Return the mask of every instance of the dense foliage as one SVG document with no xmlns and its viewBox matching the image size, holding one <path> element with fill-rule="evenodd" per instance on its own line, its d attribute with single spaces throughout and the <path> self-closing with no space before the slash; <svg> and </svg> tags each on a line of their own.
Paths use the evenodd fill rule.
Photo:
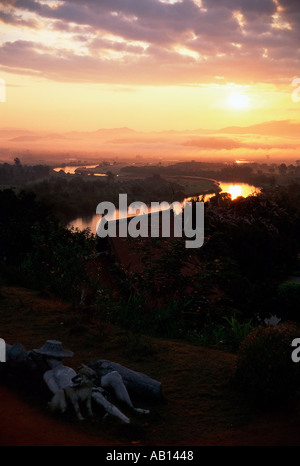
<svg viewBox="0 0 300 466">
<path fill-rule="evenodd" d="M 293 361 L 291 356 L 293 349 L 292 344 L 293 340 L 299 336 L 299 326 L 290 323 L 286 323 L 275 326 L 259 327 L 250 332 L 241 345 L 238 354 L 237 370 L 235 375 L 236 383 L 240 390 L 248 397 L 263 406 L 278 405 L 294 396 L 298 389 L 300 370 L 299 365 Z"/>
<path fill-rule="evenodd" d="M 119 201 L 119 193 L 127 194 L 127 200 L 128 204 L 137 200 L 149 204 L 153 201 L 163 201 L 167 199 L 181 200 L 185 197 L 181 186 L 177 183 L 168 181 L 163 179 L 158 175 L 154 175 L 145 179 L 119 180 L 116 176 L 107 177 L 85 176 L 76 175 L 75 177 L 71 175 L 62 174 L 53 176 L 48 179 L 29 184 L 26 189 L 35 193 L 38 200 L 50 206 L 57 219 L 66 224 L 78 217 L 91 216 L 96 214 L 96 208 L 99 203 L 105 201 L 109 201 L 118 207 Z"/>
<path fill-rule="evenodd" d="M 175 318 L 182 331 L 194 335 L 210 335 L 213 341 L 220 346 L 228 327 L 224 321 L 224 317 L 237 321 L 247 327 L 250 319 L 254 324 L 275 314 L 278 318 L 299 320 L 299 285 L 287 285 L 282 283 L 297 266 L 297 254 L 299 250 L 299 213 L 300 185 L 290 187 L 269 189 L 259 195 L 233 200 L 226 194 L 221 194 L 214 197 L 205 206 L 205 242 L 201 249 L 186 249 L 183 241 L 172 241 L 152 240 L 148 243 L 141 243 L 140 252 L 145 266 L 143 271 L 130 274 L 127 270 L 123 270 L 122 278 L 128 289 L 134 288 L 144 300 L 146 306 L 169 307 L 173 301 L 176 312 Z M 131 250 L 136 251 L 139 247 L 136 241 Z"/>
<path fill-rule="evenodd" d="M 131 239 L 133 252 L 139 252 L 144 265 L 143 271 L 132 273 L 113 264 L 113 274 L 117 292 L 105 292 L 106 300 L 101 299 L 101 314 L 116 322 L 138 328 L 140 332 L 149 331 L 153 333 L 192 338 L 204 343 L 236 351 L 243 338 L 251 328 L 265 318 L 275 314 L 282 320 L 291 319 L 299 322 L 299 285 L 285 282 L 290 274 L 299 273 L 297 260 L 300 234 L 300 184 L 294 184 L 281 187 L 270 187 L 258 195 L 232 200 L 228 194 L 218 194 L 205 204 L 205 243 L 200 249 L 185 249 L 184 237 L 176 241 L 154 239 L 140 243 Z M 58 220 L 64 208 L 72 210 L 71 198 L 66 193 L 76 193 L 75 199 L 83 198 L 81 203 L 93 204 L 98 190 L 113 200 L 125 186 L 102 180 L 94 182 L 79 178 L 72 178 L 67 182 L 59 177 L 38 183 L 38 192 L 5 190 L 0 192 L 0 241 L 0 260 L 2 276 L 11 281 L 40 289 L 47 289 L 70 300 L 79 301 L 82 288 L 91 286 L 91 278 L 86 272 L 87 258 L 95 252 L 95 238 L 87 231 L 82 232 L 65 229 Z M 127 183 L 128 192 L 137 196 L 149 188 L 149 193 L 157 185 L 158 177 L 152 177 L 140 184 L 135 180 Z M 171 186 L 162 184 L 157 192 L 157 197 Z M 99 292 L 105 289 L 100 277 Z"/>
<path fill-rule="evenodd" d="M 130 193 L 129 202 L 137 198 L 145 201 L 156 192 L 157 200 L 173 196 L 179 186 L 171 186 L 155 176 L 143 181 L 134 180 L 124 185 L 111 181 L 56 178 L 35 183 L 31 190 L 17 191 L 10 189 L 0 191 L 0 261 L 1 279 L 13 283 L 52 293 L 76 303 L 80 301 L 81 291 L 85 288 L 95 292 L 96 316 L 130 329 L 137 335 L 146 334 L 174 338 L 183 337 L 199 343 L 238 353 L 236 377 L 237 384 L 244 394 L 263 405 L 276 403 L 293 395 L 297 390 L 300 369 L 291 359 L 291 343 L 294 338 L 299 338 L 300 310 L 300 284 L 294 279 L 300 276 L 299 260 L 300 240 L 300 183 L 264 188 L 260 194 L 234 200 L 226 193 L 218 194 L 205 203 L 205 243 L 200 249 L 185 249 L 185 237 L 174 241 L 156 239 L 142 242 L 128 238 L 128 246 L 142 258 L 143 270 L 133 272 L 112 262 L 110 271 L 114 281 L 112 289 L 105 286 L 101 273 L 94 275 L 88 272 L 88 258 L 95 258 L 96 241 L 89 231 L 80 232 L 64 228 L 59 220 L 65 220 L 95 208 L 95 201 L 108 200 L 116 202 L 120 192 Z M 282 321 L 276 327 L 264 324 L 265 318 L 275 315 Z M 21 169 L 16 163 L 15 171 Z"/>
<path fill-rule="evenodd" d="M 95 243 L 93 236 L 87 231 L 82 232 L 67 230 L 54 220 L 51 211 L 43 204 L 37 201 L 34 194 L 22 191 L 18 194 L 12 190 L 5 190 L 0 192 L 0 262 L 2 279 L 6 279 L 11 283 L 24 285 L 32 288 L 51 292 L 61 297 L 74 301 L 78 301 L 82 288 L 88 279 L 86 271 L 86 262 L 85 257 L 94 253 Z"/>
<path fill-rule="evenodd" d="M 14 165 L 7 163 L 0 164 L 0 184 L 12 186 L 12 185 L 23 186 L 27 183 L 33 182 L 38 180 L 43 179 L 48 177 L 50 173 L 50 167 L 42 164 L 36 165 L 23 165 L 19 158 L 15 158 Z"/>
</svg>

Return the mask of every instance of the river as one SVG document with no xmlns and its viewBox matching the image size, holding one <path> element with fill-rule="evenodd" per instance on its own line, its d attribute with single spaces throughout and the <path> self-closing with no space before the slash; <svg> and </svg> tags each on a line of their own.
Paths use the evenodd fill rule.
<svg viewBox="0 0 300 466">
<path fill-rule="evenodd" d="M 67 174 L 75 174 L 76 169 L 79 168 L 95 168 L 99 165 L 95 164 L 97 165 L 89 165 L 83 166 L 75 165 L 69 166 L 57 167 L 53 168 L 54 171 L 59 172 L 62 170 L 63 171 Z"/>
<path fill-rule="evenodd" d="M 246 197 L 260 191 L 260 189 L 246 183 L 228 183 L 218 182 L 222 192 L 226 192 L 230 193 L 233 199 L 234 199 L 240 196 Z M 100 215 L 94 215 L 84 217 L 86 216 L 79 217 L 75 219 L 68 224 L 68 228 L 74 227 L 81 231 L 87 228 L 90 228 L 91 233 L 96 234 L 97 228 L 98 223 L 100 219 Z M 127 215 L 127 211 L 121 211 L 117 210 L 117 218 L 125 218 Z M 215 194 L 205 196 L 205 200 L 207 200 Z M 183 202 L 183 204 L 191 199 L 190 198 L 186 198 Z"/>
<path fill-rule="evenodd" d="M 63 171 L 67 174 L 75 174 L 77 168 L 86 169 L 91 169 L 95 168 L 99 166 L 99 164 L 95 164 L 97 165 L 91 165 L 81 166 L 75 165 L 70 166 L 58 167 L 53 168 L 54 171 L 57 172 Z M 94 176 L 102 177 L 106 177 L 108 175 L 105 173 L 93 173 Z"/>
</svg>

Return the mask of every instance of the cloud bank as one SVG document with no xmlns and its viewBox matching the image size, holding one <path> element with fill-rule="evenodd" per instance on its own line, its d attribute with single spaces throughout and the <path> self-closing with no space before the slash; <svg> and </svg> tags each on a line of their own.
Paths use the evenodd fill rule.
<svg viewBox="0 0 300 466">
<path fill-rule="evenodd" d="M 103 0 L 49 0 L 8 0 L 0 2 L 0 18 L 3 34 L 0 40 L 0 61 L 2 70 L 20 74 L 35 75 L 58 81 L 105 83 L 128 85 L 144 84 L 175 85 L 220 82 L 253 83 L 258 82 L 288 84 L 300 71 L 300 22 L 299 3 L 295 0 Z"/>
</svg>

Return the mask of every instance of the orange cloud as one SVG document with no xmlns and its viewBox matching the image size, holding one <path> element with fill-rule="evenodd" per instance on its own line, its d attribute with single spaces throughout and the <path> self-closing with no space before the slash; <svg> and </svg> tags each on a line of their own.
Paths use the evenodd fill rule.
<svg viewBox="0 0 300 466">
<path fill-rule="evenodd" d="M 49 0 L 6 0 L 3 4 L 0 20 L 5 33 L 0 44 L 0 61 L 3 69 L 14 73 L 35 74 L 52 80 L 130 84 L 174 84 L 212 82 L 216 76 L 222 76 L 224 80 L 236 82 L 287 82 L 298 73 L 300 68 L 298 39 L 299 19 L 297 2 L 288 2 L 269 0 L 254 1 L 238 0 L 204 0 L 200 2 L 189 0 L 168 3 L 157 0 L 134 0 L 127 2 L 120 0 L 103 0 L 99 2 L 92 0 Z"/>
</svg>

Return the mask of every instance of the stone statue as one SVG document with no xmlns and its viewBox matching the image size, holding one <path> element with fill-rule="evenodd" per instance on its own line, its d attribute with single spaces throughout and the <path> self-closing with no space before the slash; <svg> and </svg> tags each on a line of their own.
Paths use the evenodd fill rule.
<svg viewBox="0 0 300 466">
<path fill-rule="evenodd" d="M 48 405 L 52 411 L 61 411 L 63 414 L 67 409 L 69 403 L 72 406 L 78 419 L 83 420 L 84 418 L 81 413 L 80 403 L 84 404 L 89 417 L 93 417 L 92 406 L 92 395 L 94 383 L 94 376 L 93 371 L 86 366 L 82 365 L 78 370 L 77 375 L 71 379 L 71 383 L 61 388 L 57 389 Z M 70 369 L 61 365 L 60 370 L 64 382 L 69 374 L 63 375 L 64 369 Z M 48 377 L 49 387 L 52 387 L 52 383 L 53 381 L 50 372 L 52 371 L 48 371 Z"/>
<path fill-rule="evenodd" d="M 91 398 L 95 377 L 94 371 L 84 366 L 80 367 L 77 373 L 71 368 L 62 364 L 62 359 L 72 357 L 74 352 L 63 349 L 61 342 L 53 340 L 49 340 L 39 349 L 33 349 L 34 353 L 42 356 L 50 369 L 44 373 L 43 378 L 47 385 L 53 396 L 48 405 L 52 411 L 60 410 L 63 414 L 67 409 L 69 402 L 73 407 L 76 415 L 78 419 L 82 420 L 84 419 L 81 413 L 79 403 L 81 402 L 85 404 L 89 416 L 92 416 Z"/>
<path fill-rule="evenodd" d="M 108 401 L 104 394 L 107 392 L 113 394 L 117 401 L 124 403 L 133 410 L 140 413 L 147 413 L 150 411 L 142 409 L 135 408 L 132 403 L 121 373 L 128 374 L 127 378 L 132 383 L 135 376 L 138 384 L 141 378 L 146 377 L 148 383 L 152 382 L 155 386 L 160 388 L 160 383 L 140 374 L 108 361 L 97 361 L 88 366 L 84 365 L 80 366 L 77 372 L 73 369 L 67 366 L 63 365 L 62 360 L 73 356 L 73 352 L 68 350 L 63 349 L 62 343 L 55 340 L 47 340 L 41 348 L 33 350 L 33 353 L 42 357 L 47 364 L 49 369 L 44 372 L 43 378 L 53 396 L 49 404 L 50 409 L 65 412 L 69 403 L 73 408 L 79 420 L 84 419 L 80 410 L 80 401 L 85 405 L 88 415 L 92 417 L 92 400 L 103 407 L 106 413 L 117 417 L 127 424 L 131 420 L 121 412 L 118 408 Z"/>
</svg>

